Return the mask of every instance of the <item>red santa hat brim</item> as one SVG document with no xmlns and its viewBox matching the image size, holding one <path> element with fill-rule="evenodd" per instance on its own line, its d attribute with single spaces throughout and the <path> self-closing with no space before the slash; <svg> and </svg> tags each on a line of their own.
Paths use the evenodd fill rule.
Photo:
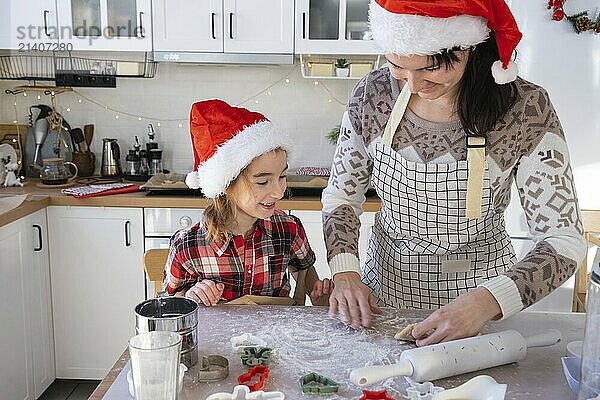
<svg viewBox="0 0 600 400">
<path fill-rule="evenodd" d="M 285 150 L 289 156 L 291 149 L 291 139 L 286 135 L 270 121 L 264 120 L 248 126 L 217 148 L 215 153 L 206 161 L 198 165 L 198 169 L 187 174 L 186 181 L 187 186 L 194 189 L 200 188 L 205 196 L 209 198 L 215 198 L 224 193 L 226 189 L 253 160 L 263 154 L 279 148 Z"/>
</svg>

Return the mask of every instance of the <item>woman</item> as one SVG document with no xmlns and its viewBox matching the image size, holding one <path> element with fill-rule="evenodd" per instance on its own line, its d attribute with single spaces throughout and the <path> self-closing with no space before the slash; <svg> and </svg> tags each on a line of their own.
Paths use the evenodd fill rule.
<svg viewBox="0 0 600 400">
<path fill-rule="evenodd" d="M 192 105 L 190 129 L 193 143 L 196 171 L 187 174 L 186 183 L 190 188 L 200 188 L 212 202 L 205 210 L 203 220 L 189 229 L 177 232 L 171 240 L 163 287 L 169 294 L 185 296 L 207 306 L 216 305 L 222 298 L 228 301 L 247 294 L 286 297 L 290 290 L 288 271 L 308 270 L 305 281 L 310 281 L 311 299 L 314 303 L 330 292 L 330 280 L 319 281 L 313 266 L 316 257 L 309 245 L 303 226 L 297 218 L 276 210 L 276 202 L 282 198 L 286 189 L 287 153 L 290 147 L 287 137 L 262 115 L 242 108 L 233 107 L 220 100 L 207 100 Z"/>
<path fill-rule="evenodd" d="M 540 300 L 572 275 L 586 250 L 565 139 L 560 123 L 544 89 L 518 77 L 510 57 L 521 36 L 511 13 L 503 0 L 459 2 L 376 0 L 370 3 L 370 25 L 376 43 L 383 48 L 389 65 L 368 74 L 354 89 L 342 121 L 342 128 L 329 183 L 322 196 L 324 227 L 329 262 L 336 284 L 330 299 L 330 312 L 356 328 L 371 325 L 371 313 L 380 313 L 379 305 L 436 310 L 411 331 L 420 346 L 477 334 L 490 319 L 506 318 Z M 503 213 L 510 200 L 510 190 L 514 181 L 536 245 L 522 260 L 517 260 L 504 225 Z M 370 181 L 381 199 L 381 209 L 375 220 L 361 280 L 358 249 L 359 217 Z"/>
</svg>

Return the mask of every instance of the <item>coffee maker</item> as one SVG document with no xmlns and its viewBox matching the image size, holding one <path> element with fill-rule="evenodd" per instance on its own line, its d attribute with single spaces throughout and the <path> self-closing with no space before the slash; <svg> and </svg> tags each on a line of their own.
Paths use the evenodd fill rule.
<svg viewBox="0 0 600 400">
<path fill-rule="evenodd" d="M 122 172 L 120 161 L 120 149 L 116 139 L 108 138 L 104 138 L 103 141 L 102 162 L 101 165 L 101 175 L 104 177 L 117 177 L 121 176 Z"/>
</svg>

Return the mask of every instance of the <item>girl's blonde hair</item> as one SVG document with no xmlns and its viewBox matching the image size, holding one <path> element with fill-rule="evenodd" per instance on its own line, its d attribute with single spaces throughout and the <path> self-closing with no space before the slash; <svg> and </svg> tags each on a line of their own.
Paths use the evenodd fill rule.
<svg viewBox="0 0 600 400">
<path fill-rule="evenodd" d="M 252 190 L 252 186 L 246 167 L 240 173 L 236 178 L 228 187 L 225 193 L 213 199 L 211 204 L 204 210 L 203 218 L 204 224 L 207 230 L 207 241 L 210 242 L 224 243 L 229 240 L 231 235 L 230 230 L 235 223 L 237 215 L 237 209 L 234 199 L 239 191 L 236 186 L 237 183 L 243 184 L 245 189 Z M 282 151 L 286 151 L 281 148 L 272 149 L 273 152 Z"/>
<path fill-rule="evenodd" d="M 207 206 L 203 214 L 203 218 L 204 224 L 207 230 L 207 238 L 208 242 L 213 242 L 224 243 L 231 237 L 230 229 L 235 224 L 237 213 L 237 209 L 233 197 L 236 195 L 231 191 L 227 191 L 216 198 L 212 199 L 212 203 Z M 250 190 L 249 179 L 245 168 L 229 186 L 231 189 L 239 180 Z"/>
</svg>

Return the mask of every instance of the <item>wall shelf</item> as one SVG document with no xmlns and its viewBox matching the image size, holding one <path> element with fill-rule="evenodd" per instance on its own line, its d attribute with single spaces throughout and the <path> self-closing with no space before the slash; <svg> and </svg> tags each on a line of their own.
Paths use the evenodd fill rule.
<svg viewBox="0 0 600 400">
<path fill-rule="evenodd" d="M 9 80 L 50 81 L 56 81 L 59 86 L 63 83 L 72 79 L 74 84 L 69 84 L 64 86 L 84 86 L 86 82 L 113 79 L 118 77 L 141 78 L 153 78 L 156 72 L 158 62 L 149 59 L 147 52 L 142 61 L 128 61 L 108 59 L 97 59 L 73 56 L 69 53 L 54 53 L 49 55 L 0 55 L 0 80 Z M 92 84 L 88 86 L 98 86 Z"/>
<path fill-rule="evenodd" d="M 299 54 L 302 77 L 309 79 L 354 80 L 359 80 L 368 73 L 373 70 L 379 68 L 380 64 L 381 56 L 377 55 L 307 55 Z M 345 77 L 336 76 L 334 64 L 337 58 L 344 58 L 348 60 L 349 64 L 349 76 Z"/>
</svg>

